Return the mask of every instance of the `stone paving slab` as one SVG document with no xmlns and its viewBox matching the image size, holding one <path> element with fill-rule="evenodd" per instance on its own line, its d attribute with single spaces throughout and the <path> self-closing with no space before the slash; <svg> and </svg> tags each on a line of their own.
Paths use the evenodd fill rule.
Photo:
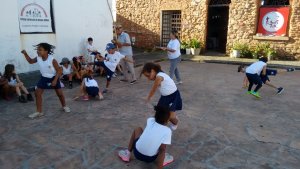
<svg viewBox="0 0 300 169">
<path fill-rule="evenodd" d="M 271 78 L 271 82 L 286 89 L 282 95 L 276 95 L 274 90 L 265 86 L 261 90 L 262 99 L 258 100 L 246 94 L 242 86 L 243 75 L 236 72 L 237 66 L 233 65 L 187 62 L 181 62 L 180 67 L 184 83 L 178 87 L 182 94 L 184 110 L 178 113 L 180 121 L 178 129 L 172 134 L 172 146 L 168 146 L 167 151 L 174 156 L 175 162 L 164 168 L 167 169 L 275 169 L 298 169 L 300 165 L 300 111 L 299 96 L 300 71 L 277 75 Z M 43 108 L 45 113 L 45 117 L 35 120 L 31 120 L 26 117 L 35 110 L 35 104 L 31 102 L 26 104 L 18 103 L 16 99 L 9 102 L 0 100 L 0 168 L 7 169 L 128 169 L 149 169 L 155 166 L 134 160 L 129 163 L 123 163 L 116 155 L 118 150 L 127 146 L 130 135 L 135 127 L 144 126 L 147 118 L 152 115 L 152 108 L 144 104 L 142 98 L 146 97 L 151 87 L 151 82 L 142 77 L 137 84 L 131 85 L 119 82 L 115 77 L 112 82 L 112 91 L 105 95 L 105 100 L 101 101 L 92 100 L 88 101 L 73 101 L 72 99 L 78 91 L 78 87 L 71 89 L 63 89 L 68 105 L 72 108 L 72 113 L 64 113 L 59 106 L 59 102 L 53 91 L 45 91 Z M 105 83 L 104 78 L 96 77 L 102 89 Z M 162 62 L 163 70 L 168 70 L 168 62 Z M 158 92 L 152 102 L 157 103 L 159 97 Z M 141 68 L 137 67 L 135 71 L 139 72 Z"/>
</svg>

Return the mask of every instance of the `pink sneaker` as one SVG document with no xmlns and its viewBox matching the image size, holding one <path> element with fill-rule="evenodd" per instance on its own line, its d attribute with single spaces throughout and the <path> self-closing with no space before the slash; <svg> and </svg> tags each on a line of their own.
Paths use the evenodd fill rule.
<svg viewBox="0 0 300 169">
<path fill-rule="evenodd" d="M 126 150 L 121 150 L 118 152 L 118 156 L 123 160 L 121 161 L 128 162 L 130 161 L 130 153 L 131 155 L 130 150 L 129 152 L 126 148 Z"/>
<path fill-rule="evenodd" d="M 85 95 L 86 96 L 82 96 L 82 100 L 87 101 L 89 100 L 89 96 Z"/>
<path fill-rule="evenodd" d="M 164 159 L 163 166 L 165 166 L 173 162 L 174 160 L 173 156 L 169 155 L 171 154 L 165 153 L 165 158 Z"/>
</svg>

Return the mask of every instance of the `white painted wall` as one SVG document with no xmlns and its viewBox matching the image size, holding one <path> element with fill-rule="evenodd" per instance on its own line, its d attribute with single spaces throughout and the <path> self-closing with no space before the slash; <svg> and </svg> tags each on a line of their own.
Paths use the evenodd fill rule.
<svg viewBox="0 0 300 169">
<path fill-rule="evenodd" d="M 1 0 L 0 13 L 0 64 L 0 71 L 3 73 L 5 65 L 8 63 L 13 63 L 16 67 L 18 73 L 33 71 L 38 69 L 37 65 L 29 65 L 25 59 L 20 53 L 21 49 L 26 49 L 30 56 L 36 56 L 36 51 L 33 50 L 33 45 L 43 42 L 47 42 L 56 46 L 54 57 L 60 62 L 61 58 L 66 57 L 71 58 L 74 56 L 85 54 L 84 47 L 88 37 L 93 37 L 94 41 L 94 45 L 101 53 L 105 53 L 105 46 L 112 38 L 112 30 L 113 20 L 107 4 L 107 0 L 53 0 L 53 12 L 56 32 L 53 34 L 20 34 L 18 16 L 18 0 Z M 108 0 L 111 6 L 113 0 Z"/>
</svg>

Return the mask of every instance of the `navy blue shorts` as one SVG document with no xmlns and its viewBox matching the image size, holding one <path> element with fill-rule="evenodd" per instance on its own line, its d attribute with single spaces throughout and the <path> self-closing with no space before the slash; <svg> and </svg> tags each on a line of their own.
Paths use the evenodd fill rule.
<svg viewBox="0 0 300 169">
<path fill-rule="evenodd" d="M 178 110 L 182 110 L 182 99 L 179 91 L 178 90 L 176 91 L 172 94 L 167 96 L 161 96 L 158 102 L 157 106 L 165 106 L 170 108 L 170 111 L 174 112 Z"/>
<path fill-rule="evenodd" d="M 98 96 L 99 92 L 99 88 L 97 87 L 86 87 L 86 91 L 88 95 L 94 97 Z"/>
<path fill-rule="evenodd" d="M 262 84 L 262 81 L 260 76 L 256 74 L 252 74 L 246 73 L 246 75 L 248 79 L 249 83 L 252 83 L 256 85 L 258 84 Z"/>
<path fill-rule="evenodd" d="M 266 69 L 266 75 L 275 76 L 277 75 L 277 70 L 273 69 Z"/>
<path fill-rule="evenodd" d="M 58 78 L 56 85 L 57 86 L 52 87 L 51 84 L 55 77 L 55 76 L 51 78 L 49 78 L 41 76 L 41 77 L 36 86 L 37 88 L 44 89 L 60 89 L 61 87 L 60 81 Z"/>
<path fill-rule="evenodd" d="M 270 81 L 269 77 L 267 76 L 269 75 L 260 75 L 261 80 L 265 85 L 266 81 Z"/>
<path fill-rule="evenodd" d="M 107 81 L 111 81 L 112 77 L 114 73 L 114 72 L 109 69 L 104 63 L 103 61 L 101 62 L 95 62 L 95 65 L 103 67 L 105 69 L 106 77 Z"/>
<path fill-rule="evenodd" d="M 147 156 L 140 153 L 136 148 L 136 142 L 137 142 L 139 138 L 138 138 L 134 141 L 133 146 L 133 151 L 135 158 L 141 161 L 150 163 L 156 160 L 158 156 L 158 154 L 154 156 Z"/>
</svg>

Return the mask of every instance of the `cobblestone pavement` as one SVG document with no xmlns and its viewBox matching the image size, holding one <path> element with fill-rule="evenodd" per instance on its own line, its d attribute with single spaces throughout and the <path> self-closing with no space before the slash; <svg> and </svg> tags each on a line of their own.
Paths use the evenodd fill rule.
<svg viewBox="0 0 300 169">
<path fill-rule="evenodd" d="M 300 106 L 299 102 L 300 92 L 300 71 L 276 75 L 278 76 L 271 77 L 271 82 L 279 86 L 285 87 L 285 91 L 280 95 L 276 95 L 274 90 L 264 85 L 261 91 L 262 99 L 258 100 L 249 95 L 245 95 L 245 90 L 241 88 L 243 75 L 236 72 L 237 66 L 232 65 L 186 62 L 182 62 L 180 68 L 184 83 L 179 86 L 184 102 L 184 110 L 178 113 L 180 121 L 178 129 L 172 134 L 172 146 L 168 146 L 167 151 L 174 156 L 175 161 L 165 168 L 172 169 L 261 169 L 298 169 L 300 165 Z M 115 77 L 112 82 L 112 90 L 105 97 L 104 101 L 73 101 L 72 99 L 78 91 L 78 87 L 71 89 L 63 89 L 68 104 L 72 110 L 71 114 L 62 112 L 58 100 L 53 91 L 45 91 L 44 96 L 44 117 L 36 120 L 31 120 L 26 117 L 35 110 L 35 104 L 31 102 L 26 104 L 18 103 L 16 99 L 9 102 L 0 100 L 0 169 L 7 169 L 102 169 L 146 169 L 151 168 L 155 166 L 134 160 L 129 163 L 124 163 L 120 161 L 116 154 L 119 149 L 127 146 L 131 132 L 135 127 L 144 126 L 147 118 L 152 115 L 152 108 L 144 104 L 142 99 L 146 97 L 152 84 L 144 78 L 139 79 L 138 84 L 132 85 L 119 82 Z M 97 77 L 100 87 L 104 87 L 105 79 Z M 163 69 L 168 70 L 168 63 L 162 62 Z M 152 102 L 157 102 L 159 96 L 158 92 Z"/>
</svg>

